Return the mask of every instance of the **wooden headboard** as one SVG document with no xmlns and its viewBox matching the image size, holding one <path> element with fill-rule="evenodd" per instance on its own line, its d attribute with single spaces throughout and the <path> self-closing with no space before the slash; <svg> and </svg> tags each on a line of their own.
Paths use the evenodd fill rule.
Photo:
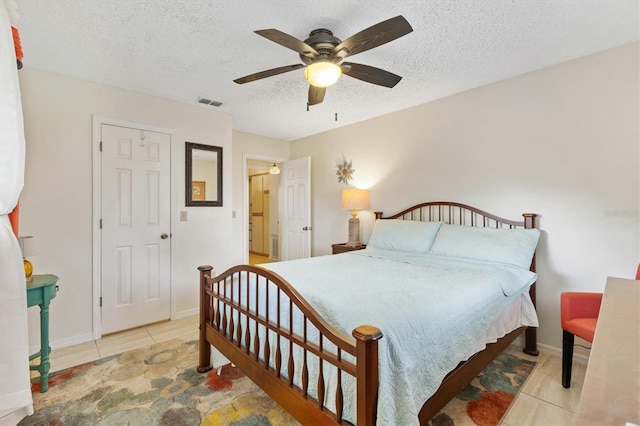
<svg viewBox="0 0 640 426">
<path fill-rule="evenodd" d="M 538 214 L 532 213 L 522 213 L 523 220 L 512 220 L 503 218 L 471 206 L 455 202 L 435 201 L 418 204 L 393 215 L 384 217 L 382 212 L 376 211 L 375 215 L 376 219 L 395 219 L 431 222 L 442 222 L 456 225 L 510 229 L 520 228 L 529 229 L 536 227 L 535 220 Z M 528 348 L 535 348 L 537 340 L 537 329 L 529 326 L 526 333 L 526 344 Z M 531 285 L 529 293 L 534 306 L 536 306 L 536 283 Z M 530 267 L 531 272 L 536 272 L 536 257 L 534 253 Z M 524 351 L 531 355 L 537 355 L 537 349 Z"/>
<path fill-rule="evenodd" d="M 382 212 L 375 212 L 376 219 L 396 219 L 422 221 L 441 221 L 445 223 L 469 226 L 482 227 L 505 228 L 522 228 L 529 229 L 535 227 L 535 217 L 538 215 L 531 213 L 525 213 L 521 216 L 525 219 L 520 221 L 506 219 L 486 212 L 477 208 L 463 204 L 454 202 L 448 202 L 437 201 L 422 203 L 406 209 L 390 216 L 384 217 Z"/>
</svg>

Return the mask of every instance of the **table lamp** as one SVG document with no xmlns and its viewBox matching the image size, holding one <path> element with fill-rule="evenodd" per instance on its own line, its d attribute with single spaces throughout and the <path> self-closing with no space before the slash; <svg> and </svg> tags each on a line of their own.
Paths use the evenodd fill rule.
<svg viewBox="0 0 640 426">
<path fill-rule="evenodd" d="M 31 262 L 26 258 L 37 255 L 37 248 L 35 242 L 34 236 L 22 236 L 18 238 L 20 247 L 22 254 L 26 281 L 28 282 L 32 280 L 33 266 Z"/>
<path fill-rule="evenodd" d="M 342 190 L 341 207 L 344 210 L 351 210 L 351 216 L 349 220 L 349 239 L 346 245 L 350 247 L 360 247 L 362 244 L 360 240 L 360 222 L 357 214 L 359 210 L 365 210 L 369 209 L 370 196 L 367 190 L 353 188 Z"/>
</svg>

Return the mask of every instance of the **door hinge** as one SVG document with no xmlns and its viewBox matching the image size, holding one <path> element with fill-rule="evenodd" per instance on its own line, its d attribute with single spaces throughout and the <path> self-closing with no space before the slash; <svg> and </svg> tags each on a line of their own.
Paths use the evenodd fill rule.
<svg viewBox="0 0 640 426">
<path fill-rule="evenodd" d="M 100 219 L 99 222 L 99 228 L 102 229 L 103 224 L 102 223 L 102 219 Z"/>
<path fill-rule="evenodd" d="M 103 306 L 102 303 L 102 297 L 100 297 L 99 302 L 99 306 L 102 307 Z"/>
<path fill-rule="evenodd" d="M 99 146 L 99 151 L 102 152 L 103 148 L 102 141 L 100 141 Z"/>
</svg>

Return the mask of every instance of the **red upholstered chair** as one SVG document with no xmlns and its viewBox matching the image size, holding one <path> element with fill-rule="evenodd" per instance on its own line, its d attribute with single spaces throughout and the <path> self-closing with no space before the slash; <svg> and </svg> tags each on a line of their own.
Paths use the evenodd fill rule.
<svg viewBox="0 0 640 426">
<path fill-rule="evenodd" d="M 561 295 L 561 323 L 563 331 L 562 366 L 562 386 L 569 389 L 571 379 L 574 337 L 577 336 L 592 343 L 594 335 L 603 295 L 602 293 L 568 292 L 563 292 Z M 635 279 L 640 281 L 640 264 L 638 266 Z"/>
<path fill-rule="evenodd" d="M 576 335 L 590 342 L 593 341 L 594 334 L 603 294 L 599 293 L 571 292 L 563 292 L 561 295 L 561 322 L 563 331 L 562 362 L 562 386 L 569 389 L 571 379 L 574 337 Z"/>
</svg>

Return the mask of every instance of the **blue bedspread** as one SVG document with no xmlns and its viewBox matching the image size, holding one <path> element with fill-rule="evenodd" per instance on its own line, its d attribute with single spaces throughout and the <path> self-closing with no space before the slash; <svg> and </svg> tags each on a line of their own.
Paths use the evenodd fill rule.
<svg viewBox="0 0 640 426">
<path fill-rule="evenodd" d="M 279 274 L 294 286 L 307 301 L 332 325 L 347 336 L 358 326 L 368 324 L 378 327 L 384 336 L 379 342 L 379 381 L 378 425 L 403 425 L 418 424 L 417 415 L 424 401 L 436 391 L 446 374 L 474 353 L 474 338 L 482 333 L 514 299 L 529 288 L 536 278 L 535 273 L 513 266 L 422 254 L 418 255 L 370 249 L 340 254 L 261 265 Z M 355 424 L 355 390 L 345 389 L 345 418 Z M 328 388 L 336 386 L 328 378 Z M 331 408 L 330 399 L 326 404 Z"/>
</svg>

